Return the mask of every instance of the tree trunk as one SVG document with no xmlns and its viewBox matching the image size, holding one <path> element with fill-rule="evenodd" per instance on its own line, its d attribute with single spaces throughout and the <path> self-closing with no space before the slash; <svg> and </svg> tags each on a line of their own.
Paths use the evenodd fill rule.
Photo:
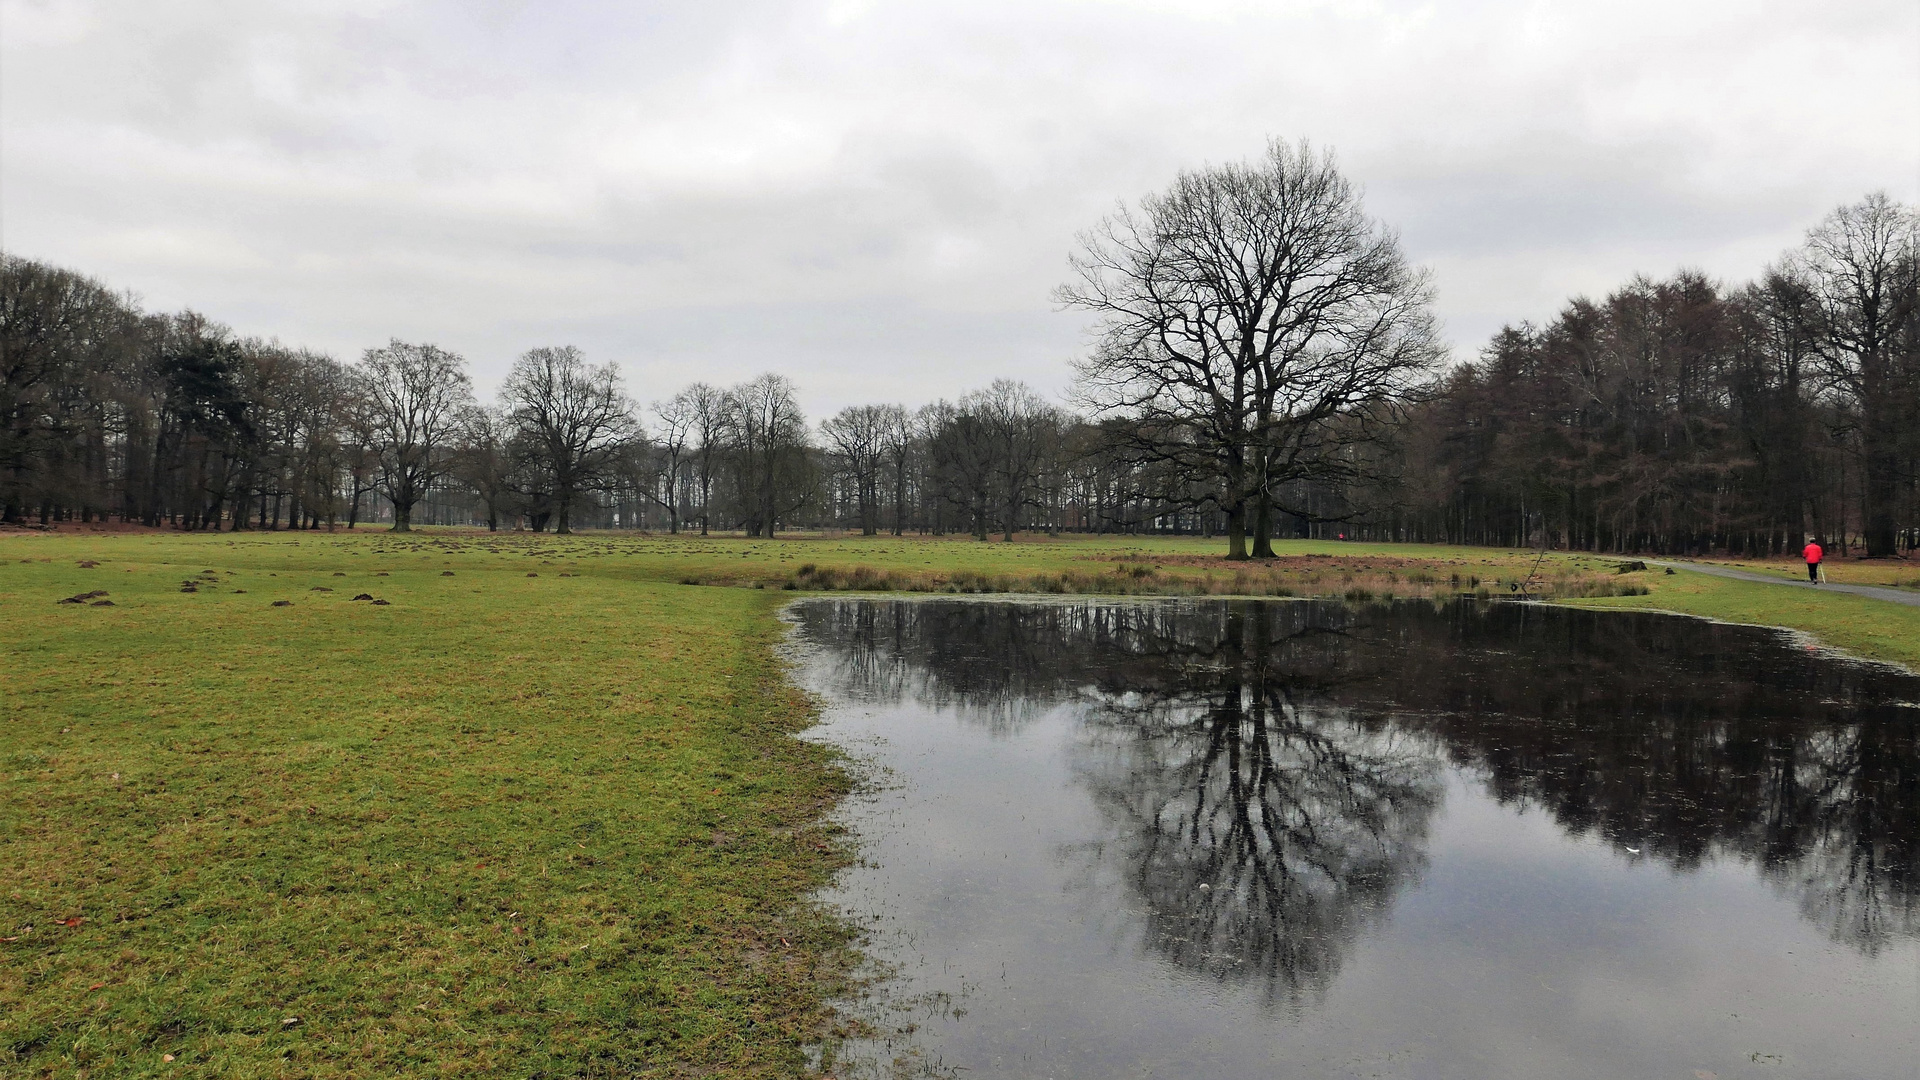
<svg viewBox="0 0 1920 1080">
<path fill-rule="evenodd" d="M 1245 526 L 1245 500 L 1241 499 L 1227 507 L 1227 534 L 1229 546 L 1228 559 L 1237 561 L 1248 559 Z"/>
<path fill-rule="evenodd" d="M 1264 490 L 1256 495 L 1255 504 L 1254 540 L 1252 557 L 1259 559 L 1270 559 L 1275 557 L 1271 541 L 1272 517 L 1272 501 Z"/>
<path fill-rule="evenodd" d="M 765 471 L 762 482 L 759 517 L 764 536 L 770 539 L 774 537 L 777 509 L 774 472 L 777 462 L 773 455 L 769 452 L 765 464 Z"/>
<path fill-rule="evenodd" d="M 896 461 L 895 476 L 895 519 L 892 534 L 897 537 L 903 535 L 906 516 L 906 498 L 904 457 Z"/>
<path fill-rule="evenodd" d="M 1897 530 L 1895 516 L 1899 485 L 1898 438 L 1894 433 L 1874 430 L 1886 426 L 1875 422 L 1869 427 L 1862 479 L 1863 535 L 1867 557 L 1891 557 L 1896 555 Z"/>
</svg>

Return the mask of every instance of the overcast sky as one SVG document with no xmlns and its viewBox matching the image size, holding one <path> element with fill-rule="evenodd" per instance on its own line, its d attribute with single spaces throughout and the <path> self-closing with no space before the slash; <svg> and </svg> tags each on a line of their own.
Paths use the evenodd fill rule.
<svg viewBox="0 0 1920 1080">
<path fill-rule="evenodd" d="M 1008 375 L 1059 393 L 1085 326 L 1050 303 L 1077 232 L 1191 167 L 1254 156 L 1272 135 L 1327 145 L 1435 280 L 1447 335 L 1469 357 L 1502 322 L 1547 319 L 1568 297 L 1690 265 L 1734 281 L 1749 278 L 1834 206 L 1879 188 L 1912 203 L 1920 193 L 1920 5 L 1911 0 L 1791 2 L 1102 2 L 443 2 L 220 0 L 0 0 L 0 242 L 8 251 L 77 268 L 137 294 L 149 309 L 195 308 L 237 329 L 351 357 L 390 338 L 434 342 L 465 354 L 486 391 L 522 349 L 567 342 L 620 364 L 637 399 L 661 398 L 692 379 L 729 383 L 771 368 L 793 376 L 814 416 L 865 400 L 919 403 Z"/>
</svg>

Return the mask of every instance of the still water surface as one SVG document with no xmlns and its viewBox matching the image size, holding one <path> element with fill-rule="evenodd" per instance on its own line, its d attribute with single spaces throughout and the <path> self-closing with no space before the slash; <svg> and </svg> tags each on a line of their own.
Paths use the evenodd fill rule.
<svg viewBox="0 0 1920 1080">
<path fill-rule="evenodd" d="M 969 1077 L 1920 1078 L 1920 678 L 1812 651 L 1780 633 L 1677 618 L 1512 605 L 1198 601 L 1049 603 L 815 600 L 793 608 L 805 682 L 831 703 L 821 734 L 874 765 L 877 783 L 847 811 L 864 856 L 828 897 L 870 930 L 869 952 L 890 972 L 856 1008 L 886 1035 L 841 1047 L 835 1075 L 953 1075 Z"/>
</svg>

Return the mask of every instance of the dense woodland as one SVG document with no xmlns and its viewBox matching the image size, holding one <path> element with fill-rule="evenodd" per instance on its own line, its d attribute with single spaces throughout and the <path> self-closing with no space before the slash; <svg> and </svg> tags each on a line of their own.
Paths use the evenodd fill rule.
<svg viewBox="0 0 1920 1080">
<path fill-rule="evenodd" d="M 1914 211 L 1877 195 L 1834 212 L 1753 283 L 1728 285 L 1692 272 L 1628 282 L 1604 299 L 1575 298 L 1548 324 L 1509 326 L 1468 362 L 1450 364 L 1434 333 L 1429 287 L 1324 156 L 1276 144 L 1264 161 L 1195 173 L 1090 233 L 1062 302 L 1093 313 L 1100 329 L 1071 410 L 1004 380 L 949 402 L 852 406 L 816 425 L 801 413 L 793 384 L 774 373 L 734 386 L 647 387 L 641 407 L 612 364 L 593 364 L 575 348 L 534 348 L 518 358 L 494 402 L 476 400 L 463 358 L 431 345 L 389 342 L 352 362 L 235 333 L 196 312 L 154 313 L 84 274 L 7 254 L 0 267 L 0 502 L 11 525 L 108 520 L 190 530 L 299 529 L 456 524 L 501 529 L 615 528 L 767 535 L 789 528 L 1010 537 L 1021 530 L 1167 532 L 1228 536 L 1234 555 L 1268 555 L 1274 537 L 1317 536 L 1567 547 L 1615 552 L 1787 552 L 1814 535 L 1844 549 L 1896 555 L 1920 546 L 1920 284 Z"/>
<path fill-rule="evenodd" d="M 1450 370 L 1410 412 L 1398 458 L 1403 470 L 1373 526 L 1405 538 L 1503 544 L 1535 542 L 1611 551 L 1778 553 L 1796 551 L 1809 536 L 1885 554 L 1920 546 L 1920 324 L 1911 211 L 1874 200 L 1839 212 L 1757 282 L 1729 287 L 1688 271 L 1662 281 L 1636 279 L 1602 300 L 1575 299 L 1548 325 L 1509 327 L 1488 344 L 1477 361 Z"/>
</svg>

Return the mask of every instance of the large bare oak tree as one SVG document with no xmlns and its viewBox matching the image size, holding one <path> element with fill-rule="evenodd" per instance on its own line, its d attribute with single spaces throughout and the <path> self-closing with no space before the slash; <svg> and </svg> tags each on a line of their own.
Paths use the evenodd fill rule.
<svg viewBox="0 0 1920 1080">
<path fill-rule="evenodd" d="M 882 469 L 901 421 L 902 408 L 895 405 L 848 406 L 822 424 L 821 429 L 840 472 L 853 485 L 862 535 L 873 536 L 878 532 L 879 494 Z"/>
<path fill-rule="evenodd" d="M 1253 531 L 1253 556 L 1271 556 L 1272 512 L 1277 508 L 1311 519 L 1317 511 L 1283 502 L 1289 485 L 1304 478 L 1340 482 L 1362 458 L 1354 444 L 1376 437 L 1395 405 L 1428 375 L 1439 356 L 1427 277 L 1407 262 L 1395 235 L 1364 212 L 1359 195 L 1330 154 L 1274 141 L 1259 160 L 1182 173 L 1168 189 L 1118 212 L 1085 237 L 1073 262 L 1077 278 L 1055 294 L 1062 303 L 1098 316 L 1098 339 L 1080 368 L 1079 396 L 1098 415 L 1128 418 L 1142 456 L 1209 479 L 1206 498 L 1226 512 L 1230 558 L 1247 558 L 1247 533 Z"/>
<path fill-rule="evenodd" d="M 621 389 L 619 373 L 613 364 L 591 366 L 578 348 L 533 348 L 518 358 L 500 390 L 507 417 L 526 453 L 539 467 L 550 486 L 558 533 L 571 533 L 571 511 L 583 493 L 595 489 L 607 479 L 636 430 L 633 409 Z"/>
<path fill-rule="evenodd" d="M 734 482 L 748 536 L 774 536 L 779 523 L 807 502 L 812 492 L 807 423 L 799 406 L 795 385 L 784 376 L 768 372 L 734 388 L 727 395 L 727 433 L 733 445 Z"/>
<path fill-rule="evenodd" d="M 377 462 L 379 490 L 393 503 L 393 531 L 410 531 L 413 508 L 455 463 L 451 452 L 472 402 L 471 384 L 462 357 L 430 344 L 413 345 L 394 340 L 385 348 L 367 350 L 358 373 L 358 385 L 367 402 L 367 447 Z"/>
</svg>

